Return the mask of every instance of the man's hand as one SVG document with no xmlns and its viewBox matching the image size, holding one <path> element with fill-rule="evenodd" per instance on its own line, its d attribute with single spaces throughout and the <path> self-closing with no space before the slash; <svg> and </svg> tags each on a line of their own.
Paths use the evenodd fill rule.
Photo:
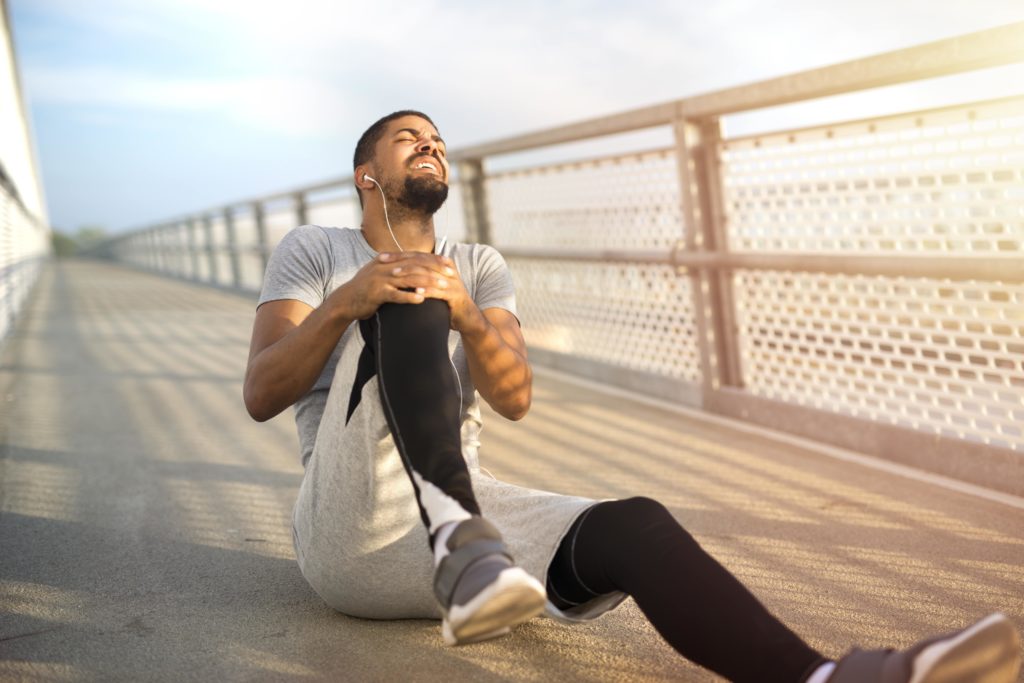
<svg viewBox="0 0 1024 683">
<path fill-rule="evenodd" d="M 376 259 L 362 268 L 343 288 L 342 294 L 347 316 L 356 319 L 370 318 L 380 305 L 390 302 L 416 304 L 427 298 L 441 299 L 448 303 L 450 310 L 450 328 L 461 333 L 479 332 L 487 325 L 487 321 L 470 297 L 460 277 L 454 261 L 447 257 L 419 252 L 381 253 Z"/>
<path fill-rule="evenodd" d="M 382 253 L 335 293 L 340 297 L 338 304 L 346 317 L 360 319 L 369 317 L 385 302 L 417 304 L 429 297 L 446 301 L 450 311 L 450 328 L 461 333 L 473 383 L 482 396 L 497 412 L 510 419 L 517 420 L 527 413 L 531 400 L 532 372 L 526 358 L 526 349 L 517 318 L 507 311 L 495 308 L 482 313 L 469 295 L 453 261 L 447 257 L 419 252 Z"/>
</svg>

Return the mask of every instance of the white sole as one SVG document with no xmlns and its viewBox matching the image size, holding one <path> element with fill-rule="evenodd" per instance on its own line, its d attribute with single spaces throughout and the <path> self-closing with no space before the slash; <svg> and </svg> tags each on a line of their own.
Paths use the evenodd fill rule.
<svg viewBox="0 0 1024 683">
<path fill-rule="evenodd" d="M 539 615 L 544 609 L 546 602 L 546 594 L 542 585 L 520 567 L 511 567 L 502 571 L 496 580 L 466 604 L 453 606 L 445 616 L 442 625 L 442 634 L 447 645 L 458 645 L 481 641 L 508 633 L 512 627 Z"/>
<path fill-rule="evenodd" d="M 925 648 L 914 659 L 914 669 L 909 683 L 1014 683 L 1020 668 L 1020 642 L 1015 628 L 1008 618 L 996 612 L 952 638 L 939 641 Z"/>
</svg>

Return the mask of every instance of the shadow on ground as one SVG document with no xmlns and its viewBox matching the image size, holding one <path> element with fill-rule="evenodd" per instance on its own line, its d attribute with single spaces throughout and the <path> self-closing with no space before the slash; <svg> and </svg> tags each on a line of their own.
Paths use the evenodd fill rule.
<svg viewBox="0 0 1024 683">
<path fill-rule="evenodd" d="M 437 621 L 376 622 L 349 618 L 326 609 L 304 582 L 293 560 L 288 517 L 301 477 L 290 414 L 261 425 L 247 419 L 239 395 L 254 304 L 246 298 L 98 264 L 70 262 L 47 271 L 0 362 L 0 677 L 30 680 L 551 680 L 713 680 L 713 676 L 679 659 L 652 631 L 632 602 L 593 624 L 571 628 L 538 619 L 503 639 L 455 650 L 442 646 Z M 663 501 L 692 533 L 793 628 L 829 655 L 838 655 L 850 645 L 905 645 L 929 633 L 954 629 L 998 607 L 1023 624 L 1024 512 L 785 447 L 769 440 L 597 393 L 542 374 L 537 380 L 534 411 L 520 424 L 488 415 L 480 460 L 497 476 L 523 485 L 599 498 L 648 495 Z"/>
</svg>

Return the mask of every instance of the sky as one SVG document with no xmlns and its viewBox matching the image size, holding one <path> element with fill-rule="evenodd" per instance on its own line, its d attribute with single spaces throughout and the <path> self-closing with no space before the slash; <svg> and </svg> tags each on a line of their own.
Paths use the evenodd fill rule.
<svg viewBox="0 0 1024 683">
<path fill-rule="evenodd" d="M 451 149 L 861 57 L 1024 19 L 1022 0 L 745 0 L 515 1 L 176 0 L 7 0 L 24 92 L 29 109 L 51 224 L 68 232 L 91 224 L 117 233 L 195 211 L 348 174 L 357 137 L 373 120 L 396 109 L 415 108 L 431 114 Z"/>
</svg>

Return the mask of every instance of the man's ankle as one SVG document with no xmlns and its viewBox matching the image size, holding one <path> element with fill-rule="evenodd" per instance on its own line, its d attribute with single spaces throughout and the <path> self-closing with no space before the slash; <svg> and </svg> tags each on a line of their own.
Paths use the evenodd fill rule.
<svg viewBox="0 0 1024 683">
<path fill-rule="evenodd" d="M 434 563 L 436 567 L 446 555 L 450 552 L 447 545 L 447 541 L 458 524 L 457 520 L 443 524 L 434 535 Z"/>
</svg>

